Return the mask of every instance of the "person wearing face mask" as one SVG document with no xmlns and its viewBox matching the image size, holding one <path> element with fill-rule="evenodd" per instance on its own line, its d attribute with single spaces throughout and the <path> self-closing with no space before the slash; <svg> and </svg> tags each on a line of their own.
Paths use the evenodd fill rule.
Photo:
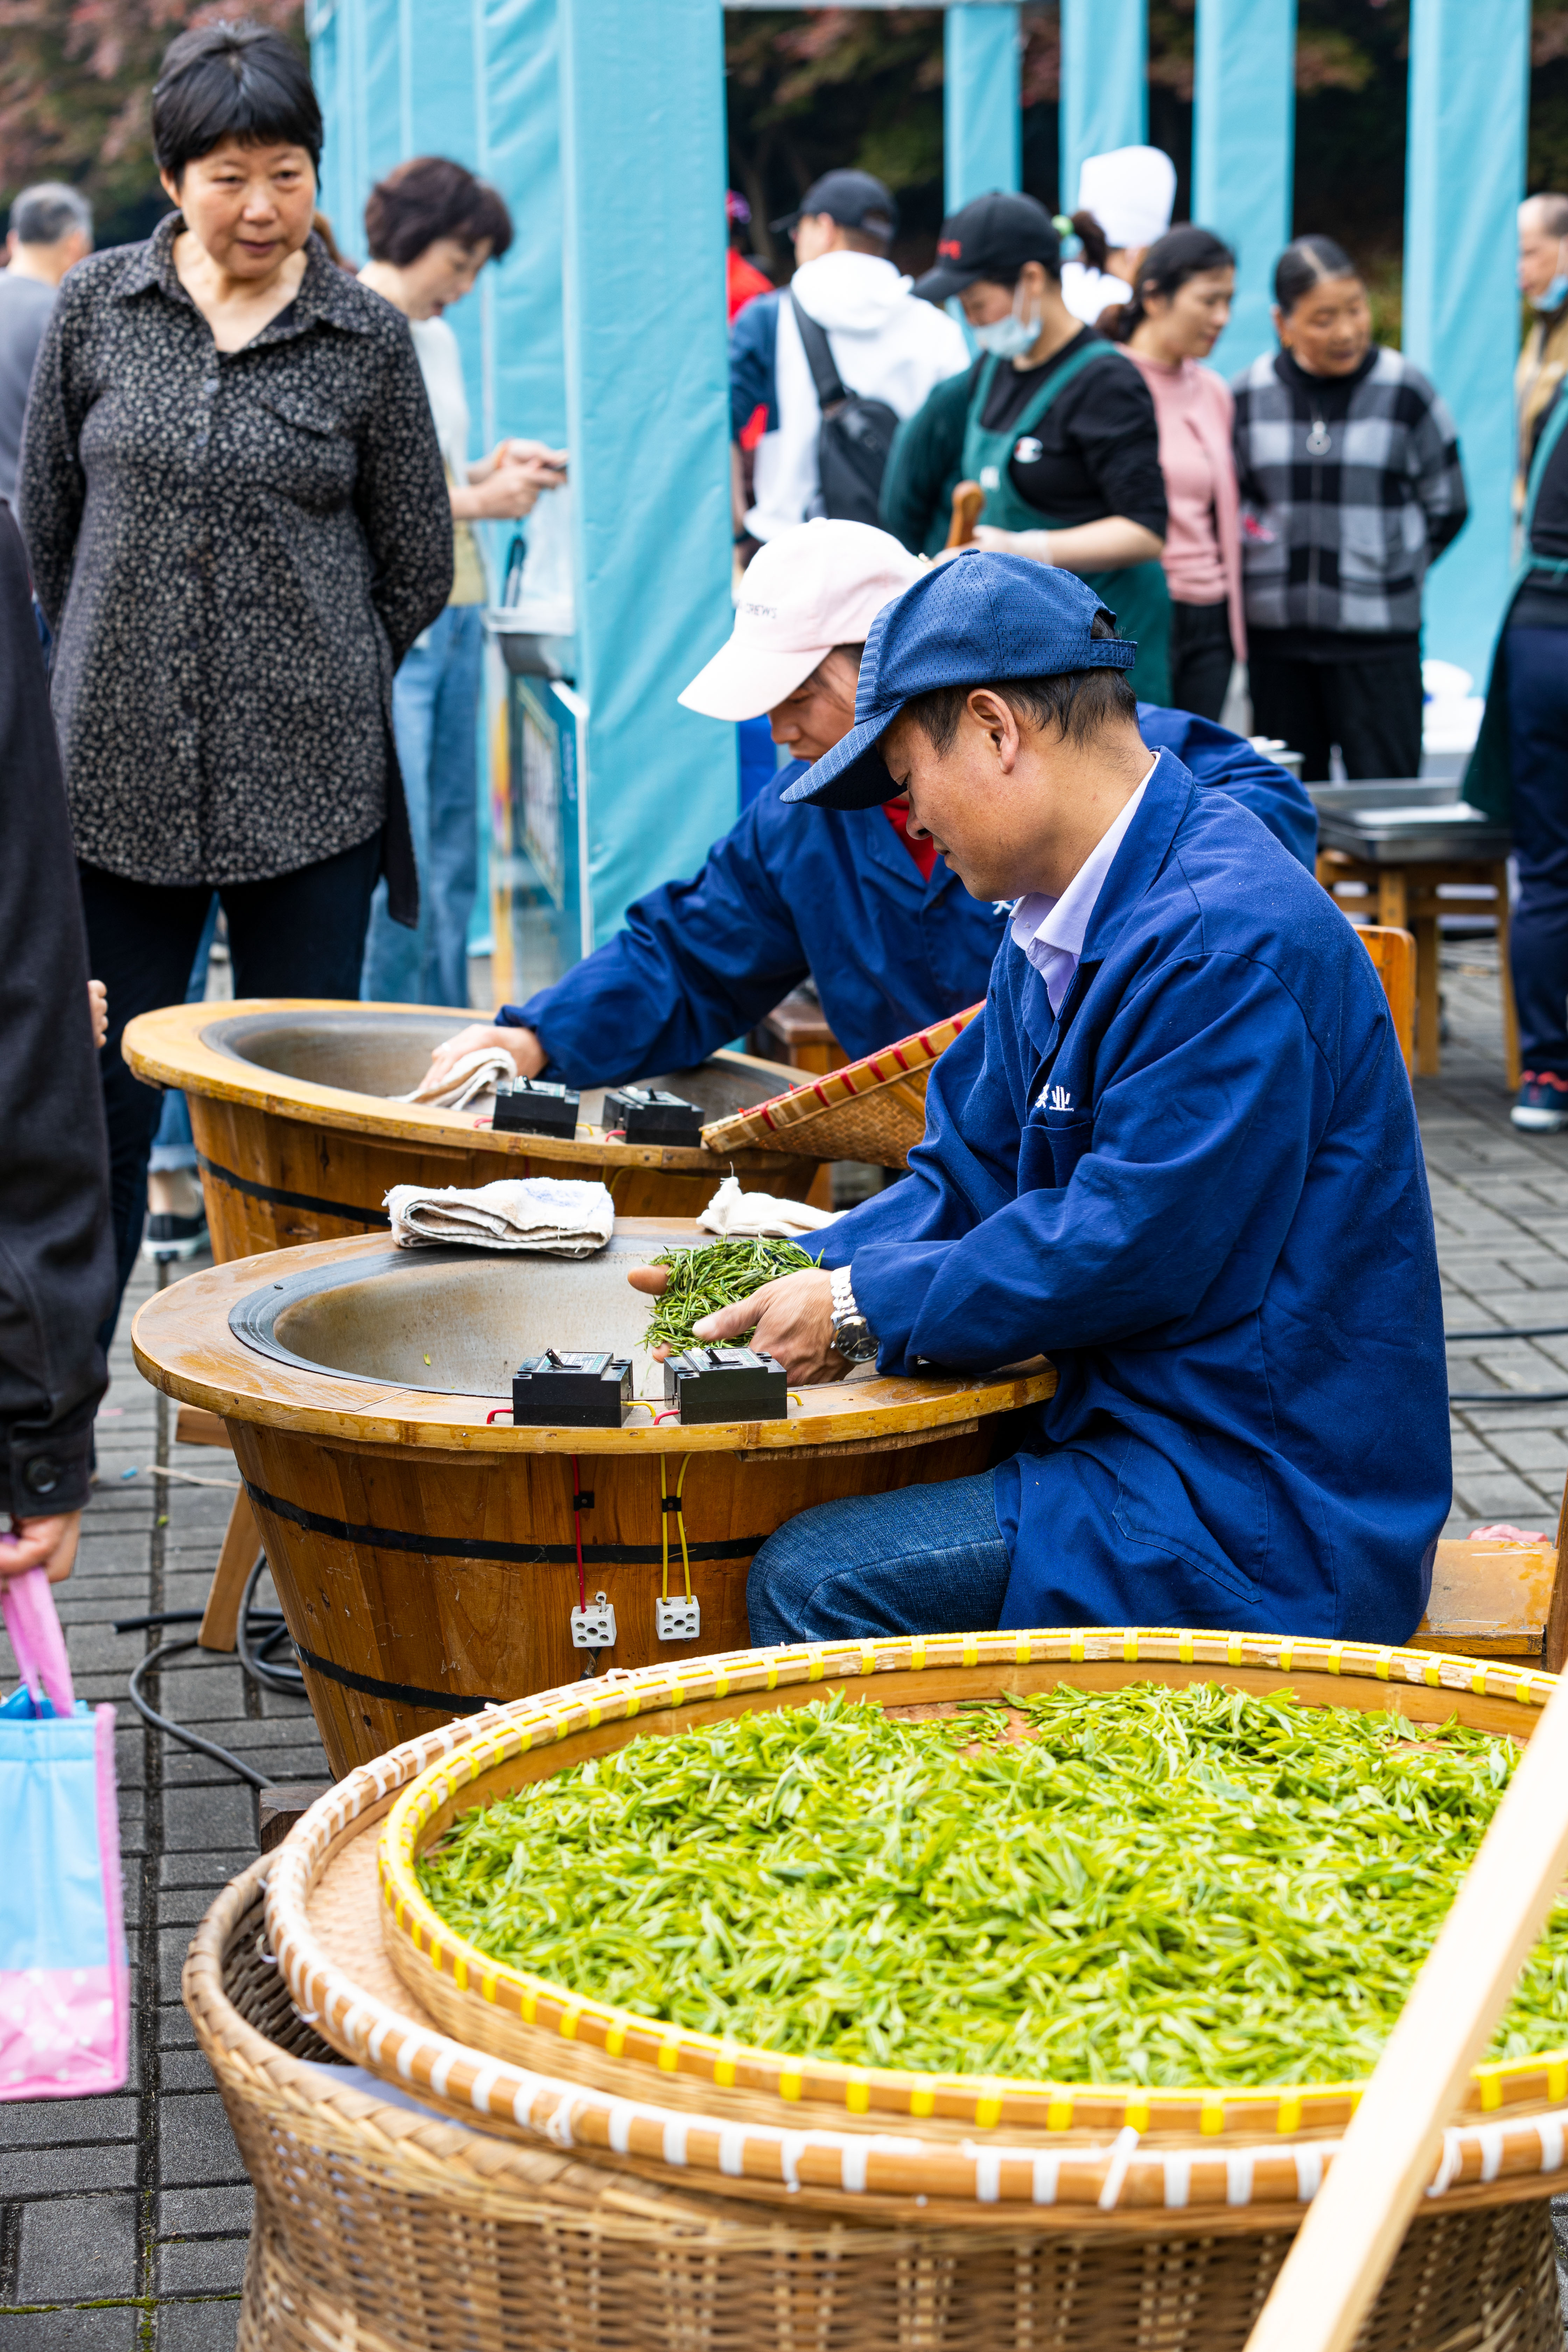
<svg viewBox="0 0 1568 2352">
<path fill-rule="evenodd" d="M 1237 477 L 1232 448 L 1233 400 L 1218 373 L 1201 365 L 1227 323 L 1235 281 L 1235 255 L 1218 237 L 1189 224 L 1158 238 L 1139 265 L 1132 300 L 1105 314 L 1100 327 L 1136 363 L 1154 400 L 1170 521 L 1163 561 L 1172 601 L 1171 697 L 1173 705 L 1217 720 L 1225 703 L 1234 659 L 1246 660 Z"/>
<path fill-rule="evenodd" d="M 895 439 L 883 484 L 881 519 L 910 548 L 935 554 L 945 548 L 953 488 L 967 478 L 984 492 L 975 544 L 1072 571 L 1095 587 L 1139 649 L 1134 690 L 1149 703 L 1169 701 L 1170 600 L 1161 562 L 1168 516 L 1154 405 L 1146 383 L 1120 350 L 1075 319 L 1062 298 L 1060 240 L 1051 218 L 1033 197 L 998 193 L 979 198 L 942 223 L 936 266 L 915 288 L 934 304 L 958 297 L 982 355 L 964 374 L 939 386 Z"/>
<path fill-rule="evenodd" d="M 1350 779 L 1415 777 L 1422 751 L 1421 611 L 1425 572 L 1463 529 L 1468 506 L 1454 420 L 1428 379 L 1400 353 L 1373 344 L 1366 290 L 1350 257 L 1330 238 L 1310 235 L 1288 247 L 1276 266 L 1274 320 L 1280 350 L 1258 359 L 1235 380 L 1235 451 L 1242 504 L 1243 579 L 1254 727 L 1302 752 L 1305 781 L 1326 781 L 1336 743 Z"/>
<path fill-rule="evenodd" d="M 693 1064 L 753 1025 L 808 976 L 815 979 L 826 1017 L 847 1055 L 857 1058 L 984 998 L 1007 910 L 971 894 L 927 841 L 908 839 L 903 802 L 889 781 L 886 803 L 805 817 L 786 803 L 790 787 L 854 727 L 862 645 L 879 613 L 926 569 L 889 534 L 856 522 L 819 519 L 780 534 L 760 551 L 744 577 L 732 636 L 679 698 L 686 707 L 731 723 L 768 711 L 775 741 L 791 755 L 690 880 L 663 885 L 629 908 L 622 931 L 547 989 L 447 1040 L 431 1064 L 437 1074 L 481 1044 L 504 1045 L 523 1074 L 584 1087 L 624 1083 Z M 1316 816 L 1297 781 L 1239 738 L 1196 718 L 1140 704 L 1138 720 L 1150 745 L 1169 748 L 1205 786 L 1217 787 L 1251 810 L 1303 866 L 1313 862 Z"/>
<path fill-rule="evenodd" d="M 453 516 L 454 583 L 446 609 L 406 653 L 394 683 L 394 723 L 422 886 L 419 923 L 413 930 L 390 919 L 384 880 L 376 889 L 366 941 L 360 992 L 367 1001 L 461 1004 L 468 1001 L 467 938 L 478 878 L 479 814 L 478 727 L 487 583 L 473 521 L 523 519 L 542 491 L 563 482 L 565 454 L 531 440 L 505 439 L 476 463 L 467 458 L 469 422 L 458 344 L 443 313 L 470 292 L 486 263 L 502 258 L 512 242 L 511 217 L 498 193 L 451 159 L 427 155 L 400 164 L 373 189 L 364 214 L 371 258 L 359 278 L 407 318 L 441 446 Z"/>
<path fill-rule="evenodd" d="M 1514 516 L 1522 515 L 1531 455 L 1541 422 L 1568 369 L 1568 195 L 1543 192 L 1527 198 L 1518 208 L 1518 283 L 1534 318 L 1517 362 L 1515 379 L 1519 466 L 1514 490 Z"/>
</svg>

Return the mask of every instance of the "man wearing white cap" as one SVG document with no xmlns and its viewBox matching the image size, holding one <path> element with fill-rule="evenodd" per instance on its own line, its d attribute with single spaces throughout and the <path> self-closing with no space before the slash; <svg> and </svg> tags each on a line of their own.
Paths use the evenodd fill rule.
<svg viewBox="0 0 1568 2352">
<path fill-rule="evenodd" d="M 1068 310 L 1089 325 L 1095 325 L 1105 308 L 1128 303 L 1144 252 L 1169 229 L 1175 191 L 1175 166 L 1163 152 L 1146 145 L 1131 145 L 1087 158 L 1080 169 L 1077 205 L 1071 223 L 1085 246 L 1088 259 L 1064 262 L 1061 274 L 1061 294 Z M 1103 250 L 1103 260 L 1096 257 L 1096 244 Z"/>
<path fill-rule="evenodd" d="M 972 897 L 926 839 L 908 839 L 902 795 L 863 810 L 801 812 L 784 804 L 786 789 L 853 728 L 861 648 L 874 619 L 925 567 L 889 535 L 861 523 L 819 519 L 784 532 L 761 551 L 745 574 L 732 636 L 679 697 L 683 705 L 730 723 L 767 711 L 775 741 L 793 755 L 711 851 L 693 880 L 664 884 L 630 907 L 622 931 L 547 989 L 447 1040 L 432 1060 L 437 1074 L 481 1044 L 504 1045 L 522 1073 L 583 1087 L 623 1083 L 692 1066 L 751 1027 L 808 976 L 815 980 L 828 1024 L 852 1059 L 984 999 L 1008 909 Z M 1316 822 L 1304 789 L 1238 737 L 1187 714 L 1139 705 L 1150 746 L 1167 745 L 1203 783 L 1223 785 L 1310 866 Z"/>
</svg>

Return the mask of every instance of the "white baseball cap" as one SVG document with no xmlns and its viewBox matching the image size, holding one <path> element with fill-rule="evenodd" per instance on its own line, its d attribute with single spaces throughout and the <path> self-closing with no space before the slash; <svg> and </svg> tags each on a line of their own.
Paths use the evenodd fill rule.
<svg viewBox="0 0 1568 2352">
<path fill-rule="evenodd" d="M 835 646 L 863 643 L 878 613 L 922 574 L 923 565 L 889 533 L 850 520 L 816 519 L 778 533 L 760 550 L 740 583 L 732 636 L 678 697 L 681 706 L 731 722 L 755 718 L 772 709 L 800 686 Z"/>
<path fill-rule="evenodd" d="M 1147 145 L 1131 145 L 1089 157 L 1080 168 L 1077 209 L 1091 211 L 1102 229 L 1109 247 L 1124 249 L 1148 246 L 1165 234 L 1170 225 L 1176 184 L 1175 165 L 1163 152 Z"/>
</svg>

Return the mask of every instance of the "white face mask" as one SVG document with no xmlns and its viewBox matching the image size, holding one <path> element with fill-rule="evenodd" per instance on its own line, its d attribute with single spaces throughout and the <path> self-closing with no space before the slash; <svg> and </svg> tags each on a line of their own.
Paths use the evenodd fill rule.
<svg viewBox="0 0 1568 2352">
<path fill-rule="evenodd" d="M 1006 362 L 1021 357 L 1031 349 L 1040 333 L 1040 320 L 1037 310 L 1029 320 L 1021 319 L 1016 311 L 1021 288 L 1015 294 L 1013 310 L 1000 320 L 972 329 L 975 342 L 982 351 Z"/>
</svg>

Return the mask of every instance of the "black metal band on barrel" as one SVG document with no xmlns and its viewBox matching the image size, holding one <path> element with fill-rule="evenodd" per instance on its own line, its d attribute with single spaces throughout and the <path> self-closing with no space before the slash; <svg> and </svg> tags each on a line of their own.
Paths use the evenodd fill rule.
<svg viewBox="0 0 1568 2352">
<path fill-rule="evenodd" d="M 242 1177 L 214 1162 L 198 1151 L 195 1158 L 202 1171 L 244 1196 L 268 1204 L 321 1214 L 373 1228 L 390 1229 L 390 1217 L 382 1211 L 292 1192 Z"/>
<path fill-rule="evenodd" d="M 396 1684 L 354 1672 L 296 1643 L 297 1655 L 317 1674 L 356 1693 L 400 1705 L 432 1709 L 449 1715 L 474 1715 L 503 1702 L 483 1696 L 468 1696 Z"/>
<path fill-rule="evenodd" d="M 329 1517 L 270 1495 L 246 1481 L 246 1490 L 256 1507 L 309 1531 L 345 1542 L 380 1549 L 431 1557 L 528 1566 L 577 1564 L 578 1549 L 574 1543 L 519 1545 L 466 1538 L 447 1540 L 437 1534 L 428 1535 L 354 1524 Z M 584 1545 L 580 1553 L 584 1566 L 657 1565 L 663 1560 L 661 1545 Z M 752 1557 L 766 1538 L 762 1533 L 717 1541 L 689 1542 L 687 1550 L 691 1560 L 719 1560 Z"/>
</svg>

